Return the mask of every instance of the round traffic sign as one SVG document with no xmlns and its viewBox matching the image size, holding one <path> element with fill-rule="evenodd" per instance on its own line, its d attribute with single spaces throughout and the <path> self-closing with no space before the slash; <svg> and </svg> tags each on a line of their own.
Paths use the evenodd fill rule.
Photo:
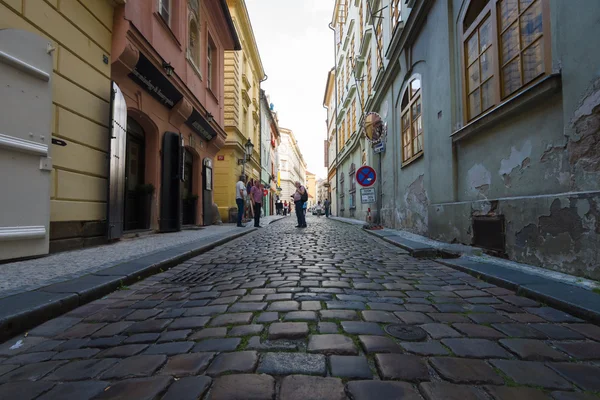
<svg viewBox="0 0 600 400">
<path fill-rule="evenodd" d="M 368 166 L 361 166 L 356 172 L 356 180 L 361 186 L 366 187 L 372 186 L 376 180 L 376 173 L 374 169 Z"/>
<path fill-rule="evenodd" d="M 263 195 L 266 196 L 268 195 L 268 190 L 266 189 L 263 190 Z"/>
</svg>

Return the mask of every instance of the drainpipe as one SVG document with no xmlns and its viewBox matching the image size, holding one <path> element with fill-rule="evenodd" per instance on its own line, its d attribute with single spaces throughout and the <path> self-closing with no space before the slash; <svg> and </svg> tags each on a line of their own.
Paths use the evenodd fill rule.
<svg viewBox="0 0 600 400">
<path fill-rule="evenodd" d="M 336 183 L 336 210 L 338 214 L 340 209 L 339 200 L 339 184 L 338 163 L 339 165 L 338 156 L 339 149 L 338 142 L 338 129 L 337 125 L 338 111 L 338 99 L 337 76 L 337 45 L 336 41 L 335 28 L 329 22 L 328 26 L 334 33 L 334 80 L 335 102 L 335 116 L 334 120 L 335 126 L 335 147 Z"/>
<path fill-rule="evenodd" d="M 260 172 L 261 176 L 259 178 L 262 182 L 262 169 L 263 165 L 262 154 L 262 116 L 261 107 L 262 103 L 263 91 L 261 88 L 263 82 L 265 82 L 269 77 L 265 74 L 263 78 L 259 82 L 259 139 L 259 160 Z M 266 209 L 263 204 L 263 210 L 266 216 Z M 270 194 L 270 189 L 269 192 Z"/>
</svg>

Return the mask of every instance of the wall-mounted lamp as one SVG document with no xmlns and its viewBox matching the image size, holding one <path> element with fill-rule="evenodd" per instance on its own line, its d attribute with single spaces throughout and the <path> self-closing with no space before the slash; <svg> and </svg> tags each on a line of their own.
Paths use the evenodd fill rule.
<svg viewBox="0 0 600 400">
<path fill-rule="evenodd" d="M 171 65 L 171 64 L 167 62 L 163 62 L 162 66 L 164 70 L 165 69 L 167 77 L 168 76 L 172 76 L 174 69 Z"/>
<path fill-rule="evenodd" d="M 213 122 L 214 120 L 214 116 L 209 112 L 207 112 L 206 118 L 209 123 Z"/>
</svg>

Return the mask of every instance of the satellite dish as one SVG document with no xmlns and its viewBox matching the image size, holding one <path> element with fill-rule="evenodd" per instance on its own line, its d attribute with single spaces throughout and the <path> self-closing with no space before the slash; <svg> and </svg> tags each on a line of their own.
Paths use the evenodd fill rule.
<svg viewBox="0 0 600 400">
<path fill-rule="evenodd" d="M 381 114 L 381 118 L 384 120 L 386 120 L 388 115 L 389 108 L 389 104 L 387 100 L 383 103 L 383 104 L 380 110 Z"/>
</svg>

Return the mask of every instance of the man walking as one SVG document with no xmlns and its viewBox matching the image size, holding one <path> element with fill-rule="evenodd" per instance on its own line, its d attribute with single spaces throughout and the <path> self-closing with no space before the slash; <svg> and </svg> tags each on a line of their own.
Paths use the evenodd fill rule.
<svg viewBox="0 0 600 400">
<path fill-rule="evenodd" d="M 252 200 L 254 204 L 254 227 L 260 228 L 260 222 L 261 210 L 263 198 L 263 190 L 259 180 L 255 180 L 254 185 L 251 190 L 251 194 Z"/>
<path fill-rule="evenodd" d="M 296 191 L 292 197 L 293 197 L 298 223 L 297 228 L 307 228 L 304 210 L 304 204 L 308 199 L 307 192 L 304 186 L 301 185 L 299 181 L 295 182 Z"/>
<path fill-rule="evenodd" d="M 324 202 L 325 215 L 328 219 L 329 216 L 329 212 L 330 202 L 327 198 Z"/>
<path fill-rule="evenodd" d="M 244 211 L 244 200 L 247 194 L 246 187 L 244 183 L 245 178 L 242 174 L 239 179 L 239 180 L 236 184 L 236 204 L 238 208 L 237 223 L 237 227 L 245 227 L 242 224 L 242 219 Z"/>
</svg>

